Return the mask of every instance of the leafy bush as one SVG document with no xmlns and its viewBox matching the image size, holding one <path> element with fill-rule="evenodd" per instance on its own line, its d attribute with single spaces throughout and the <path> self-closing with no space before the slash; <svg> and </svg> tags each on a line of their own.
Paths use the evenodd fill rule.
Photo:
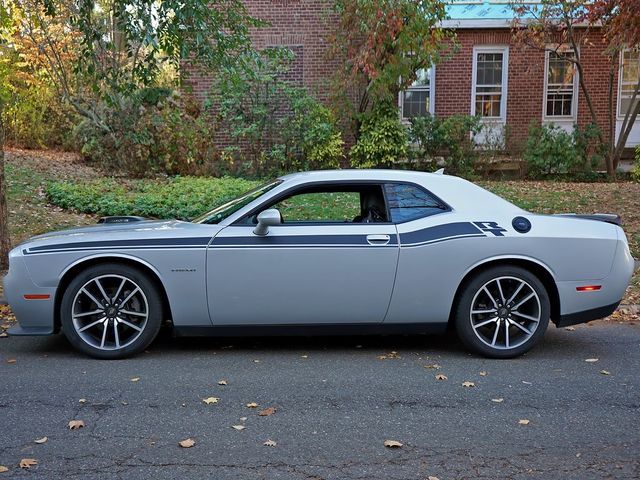
<svg viewBox="0 0 640 480">
<path fill-rule="evenodd" d="M 635 156 L 635 162 L 634 167 L 631 172 L 631 178 L 636 181 L 640 183 L 640 145 L 636 147 Z"/>
<path fill-rule="evenodd" d="M 561 176 L 569 174 L 583 178 L 591 178 L 593 169 L 603 158 L 602 146 L 592 144 L 598 136 L 597 126 L 589 125 L 583 130 L 576 124 L 571 134 L 553 124 L 539 126 L 535 125 L 531 126 L 523 157 L 528 164 L 530 176 L 537 177 L 552 175 Z"/>
<path fill-rule="evenodd" d="M 365 114 L 360 129 L 360 135 L 356 143 L 350 150 L 350 158 L 352 166 L 359 168 L 390 167 L 398 161 L 407 157 L 408 141 L 407 130 L 400 121 L 398 114 L 397 107 L 387 102 L 381 102 L 370 111 Z"/>
<path fill-rule="evenodd" d="M 5 131 L 7 143 L 17 147 L 32 149 L 47 148 L 71 148 L 70 138 L 73 127 L 71 111 L 58 101 L 51 87 L 43 83 L 33 84 L 16 86 L 7 102 L 5 112 Z"/>
<path fill-rule="evenodd" d="M 464 115 L 454 115 L 443 119 L 429 115 L 425 116 L 412 118 L 409 130 L 409 136 L 412 146 L 412 157 L 419 163 L 424 163 L 428 169 L 436 168 L 436 157 L 442 157 L 448 173 L 472 177 L 474 165 L 478 155 L 476 148 L 475 136 L 481 131 L 482 125 L 479 117 Z"/>
<path fill-rule="evenodd" d="M 184 98 L 178 93 L 165 89 L 144 89 L 115 108 L 105 107 L 107 115 L 111 116 L 111 130 L 101 129 L 91 122 L 84 120 L 74 130 L 74 136 L 84 158 L 106 170 L 130 174 L 134 176 L 143 176 L 155 173 L 180 174 L 199 174 L 215 172 L 215 161 L 218 155 L 214 142 L 214 132 L 209 118 L 201 112 L 195 100 Z"/>
<path fill-rule="evenodd" d="M 236 142 L 235 146 L 226 148 L 223 159 L 230 173 L 258 176 L 269 176 L 288 171 L 333 168 L 338 167 L 343 156 L 343 142 L 332 112 L 310 95 L 306 89 L 291 86 L 286 80 L 294 57 L 290 50 L 282 48 L 272 48 L 246 54 L 242 60 L 244 69 L 233 68 L 223 69 L 219 74 L 215 85 L 216 95 L 211 101 L 213 107 L 218 105 L 222 131 Z"/>
<path fill-rule="evenodd" d="M 71 182 L 50 182 L 46 188 L 47 196 L 52 203 L 66 209 L 102 215 L 138 215 L 157 218 L 174 218 L 185 219 L 192 218 L 232 199 L 256 186 L 258 182 L 237 178 L 174 177 L 163 181 L 153 180 L 136 180 L 123 183 L 109 178 L 105 178 L 90 182 L 77 183 Z"/>
<path fill-rule="evenodd" d="M 534 126 L 530 127 L 529 134 L 523 156 L 528 165 L 530 176 L 537 177 L 549 175 L 566 174 L 574 170 L 580 161 L 577 150 L 574 144 L 572 135 L 556 125 L 550 124 L 551 125 Z"/>
</svg>

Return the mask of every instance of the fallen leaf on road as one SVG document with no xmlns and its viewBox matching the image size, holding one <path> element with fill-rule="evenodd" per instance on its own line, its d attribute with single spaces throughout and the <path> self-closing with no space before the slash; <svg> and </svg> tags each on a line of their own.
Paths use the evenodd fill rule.
<svg viewBox="0 0 640 480">
<path fill-rule="evenodd" d="M 49 437 L 45 437 L 47 436 L 40 438 L 35 440 L 34 442 L 37 444 L 43 444 L 47 442 L 48 438 Z"/>
<path fill-rule="evenodd" d="M 232 428 L 238 431 L 241 431 L 245 429 L 246 427 L 243 425 L 233 425 Z"/>
<path fill-rule="evenodd" d="M 275 413 L 276 411 L 277 410 L 273 407 L 269 407 L 263 410 L 258 413 L 259 416 L 269 416 Z"/>
<path fill-rule="evenodd" d="M 219 399 L 218 397 L 208 397 L 202 399 L 202 402 L 208 405 L 218 403 Z"/>
<path fill-rule="evenodd" d="M 140 377 L 133 377 L 135 378 L 131 378 L 130 381 L 133 382 L 138 382 L 140 379 Z"/>
<path fill-rule="evenodd" d="M 600 373 L 604 375 L 611 375 L 611 373 L 609 371 L 605 370 L 601 370 Z"/>
<path fill-rule="evenodd" d="M 18 361 L 14 358 L 10 359 L 8 359 L 7 362 L 9 364 L 14 364 Z"/>
<path fill-rule="evenodd" d="M 436 380 L 446 380 L 449 378 L 443 374 L 437 374 L 435 377 Z"/>
<path fill-rule="evenodd" d="M 493 402 L 496 403 L 501 403 L 505 400 L 502 398 L 494 398 L 490 400 Z"/>
<path fill-rule="evenodd" d="M 475 387 L 475 383 L 470 381 L 464 381 L 462 384 L 463 387 Z"/>
<path fill-rule="evenodd" d="M 439 478 L 434 476 L 428 476 L 428 480 L 439 480 Z"/>
<path fill-rule="evenodd" d="M 570 327 L 566 327 L 565 330 L 568 331 L 575 331 L 575 327 L 569 326 Z"/>
<path fill-rule="evenodd" d="M 196 442 L 192 439 L 190 437 L 179 442 L 178 443 L 180 447 L 185 448 L 190 448 L 194 446 Z"/>
<path fill-rule="evenodd" d="M 479 374 L 480 376 L 484 376 L 483 377 L 488 375 L 488 372 L 484 371 L 480 371 Z"/>
<path fill-rule="evenodd" d="M 600 359 L 596 358 L 589 358 L 585 359 L 585 362 L 592 363 L 594 363 L 598 361 Z"/>
<path fill-rule="evenodd" d="M 528 425 L 530 422 L 530 420 L 526 419 L 520 419 L 518 423 L 521 425 Z"/>
<path fill-rule="evenodd" d="M 68 428 L 72 430 L 77 429 L 83 428 L 85 425 L 83 420 L 71 420 L 68 424 Z"/>
<path fill-rule="evenodd" d="M 379 355 L 377 358 L 382 360 L 389 359 L 399 359 L 401 358 L 397 353 L 396 351 L 393 351 L 388 354 Z"/>
<path fill-rule="evenodd" d="M 220 380 L 219 382 L 218 380 L 218 385 L 223 386 L 229 385 L 228 384 L 226 380 Z"/>
<path fill-rule="evenodd" d="M 258 403 L 254 402 L 250 402 L 252 403 L 248 403 L 247 402 L 246 407 L 251 408 L 256 408 L 258 407 Z"/>
<path fill-rule="evenodd" d="M 25 469 L 29 469 L 30 467 L 38 464 L 38 462 L 36 459 L 28 458 L 22 458 L 20 462 L 19 467 Z"/>
<path fill-rule="evenodd" d="M 7 466 L 0 465 L 0 473 L 4 473 L 10 470 L 8 469 L 10 468 L 5 467 Z"/>
<path fill-rule="evenodd" d="M 439 369 L 442 367 L 438 364 L 428 364 L 430 365 L 425 365 L 424 368 L 431 369 Z"/>
<path fill-rule="evenodd" d="M 240 417 L 240 421 L 244 422 L 245 421 L 249 418 L 247 417 Z"/>
<path fill-rule="evenodd" d="M 384 442 L 384 446 L 388 448 L 399 448 L 403 446 L 404 445 L 400 442 L 393 440 L 385 440 Z"/>
<path fill-rule="evenodd" d="M 83 404 L 86 403 L 86 399 L 85 398 L 81 398 L 80 400 L 79 398 L 79 403 Z"/>
<path fill-rule="evenodd" d="M 265 446 L 274 447 L 278 444 L 276 442 L 270 439 L 269 439 L 262 444 Z"/>
</svg>

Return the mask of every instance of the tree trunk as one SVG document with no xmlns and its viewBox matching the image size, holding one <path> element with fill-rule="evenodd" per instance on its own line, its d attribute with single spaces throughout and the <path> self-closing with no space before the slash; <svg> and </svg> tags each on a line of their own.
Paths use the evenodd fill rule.
<svg viewBox="0 0 640 480">
<path fill-rule="evenodd" d="M 4 163 L 5 156 L 4 151 L 4 130 L 3 117 L 4 109 L 2 104 L 0 102 L 0 272 L 8 269 L 8 254 L 10 247 L 9 229 L 8 222 L 7 200 Z"/>
</svg>

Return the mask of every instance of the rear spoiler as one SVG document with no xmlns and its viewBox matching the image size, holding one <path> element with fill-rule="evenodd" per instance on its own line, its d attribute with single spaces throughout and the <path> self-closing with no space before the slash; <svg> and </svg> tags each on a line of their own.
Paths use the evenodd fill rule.
<svg viewBox="0 0 640 480">
<path fill-rule="evenodd" d="M 620 226 L 622 225 L 621 218 L 619 215 L 613 214 L 558 214 L 555 216 L 561 216 L 591 220 L 600 221 Z"/>
<path fill-rule="evenodd" d="M 146 220 L 144 217 L 136 216 L 106 216 L 100 218 L 97 223 L 100 224 L 118 224 L 138 222 Z"/>
</svg>

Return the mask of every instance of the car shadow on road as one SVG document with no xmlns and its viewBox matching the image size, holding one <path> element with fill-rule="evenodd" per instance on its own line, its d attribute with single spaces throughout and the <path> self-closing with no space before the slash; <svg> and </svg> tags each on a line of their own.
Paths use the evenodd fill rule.
<svg viewBox="0 0 640 480">
<path fill-rule="evenodd" d="M 378 355 L 388 355 L 392 352 L 415 352 L 423 354 L 456 358 L 475 356 L 465 349 L 453 331 L 438 335 L 358 335 L 336 336 L 270 336 L 254 337 L 250 336 L 234 337 L 172 337 L 170 330 L 165 330 L 144 353 L 153 358 L 157 355 L 178 357 L 192 355 L 205 355 L 232 350 L 236 352 L 298 354 L 308 352 L 318 352 L 341 353 L 363 351 L 369 353 L 374 352 Z M 525 355 L 529 357 L 544 358 L 565 358 L 574 357 L 577 351 L 592 351 L 603 347 L 592 334 L 605 327 L 600 326 L 593 328 L 585 326 L 578 327 L 575 331 L 567 331 L 550 326 L 542 343 Z M 83 355 L 73 349 L 62 334 L 46 337 L 33 337 L 24 350 L 52 358 L 66 358 Z"/>
</svg>

